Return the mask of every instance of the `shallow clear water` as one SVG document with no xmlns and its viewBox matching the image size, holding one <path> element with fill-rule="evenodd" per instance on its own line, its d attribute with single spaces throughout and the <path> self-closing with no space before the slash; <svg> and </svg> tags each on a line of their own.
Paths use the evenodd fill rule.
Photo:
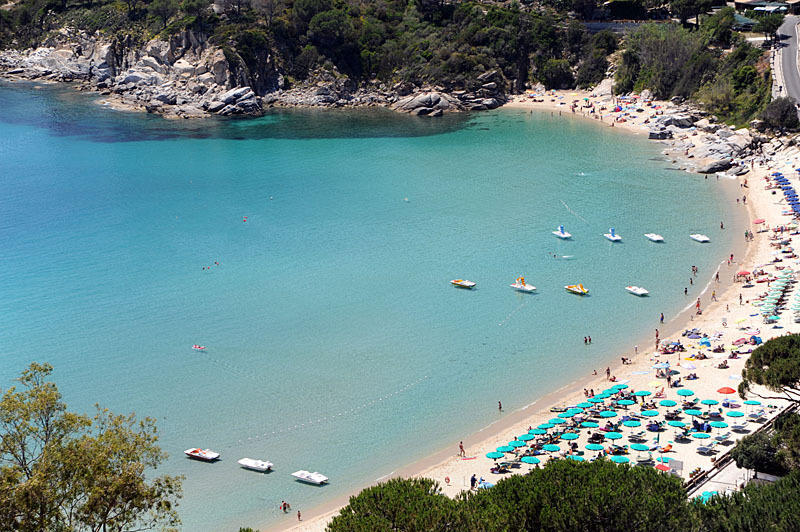
<svg viewBox="0 0 800 532">
<path fill-rule="evenodd" d="M 659 155 L 660 145 L 592 123 L 510 110 L 433 120 L 379 112 L 277 112 L 258 120 L 178 122 L 102 109 L 83 95 L 48 87 L 0 86 L 0 374 L 0 387 L 8 386 L 31 359 L 55 364 L 55 377 L 71 407 L 90 412 L 94 403 L 157 418 L 169 459 L 162 471 L 186 475 L 182 514 L 185 531 L 215 531 L 286 519 L 276 508 L 283 498 L 305 510 L 452 443 L 496 419 L 498 399 L 509 412 L 603 364 L 656 325 L 660 311 L 671 317 L 696 296 L 699 286 L 682 295 L 691 264 L 709 275 L 740 232 L 732 225 L 720 232 L 722 183 L 669 169 Z M 321 489 L 295 483 L 288 474 L 300 468 L 324 472 L 333 482 Z M 185 460 L 181 452 L 192 445 L 220 450 L 224 460 L 212 465 Z M 265 476 L 240 470 L 235 461 L 245 455 L 274 461 L 277 471 Z M 517 294 L 508 285 L 520 274 L 539 288 L 536 294 Z M 479 282 L 474 291 L 455 290 L 447 281 L 460 276 Z M 591 289 L 589 298 L 566 294 L 562 286 L 579 282 Z M 652 296 L 640 300 L 623 291 L 628 283 L 647 287 Z M 575 238 L 560 242 L 550 233 L 561 222 Z M 625 241 L 612 245 L 601 236 L 612 225 Z M 687 237 L 697 231 L 710 235 L 713 243 L 702 246 Z M 651 244 L 642 233 L 664 234 L 666 244 Z M 191 350 L 195 342 L 209 347 L 203 354 Z M 590 348 L 582 344 L 587 333 L 595 340 Z"/>
</svg>

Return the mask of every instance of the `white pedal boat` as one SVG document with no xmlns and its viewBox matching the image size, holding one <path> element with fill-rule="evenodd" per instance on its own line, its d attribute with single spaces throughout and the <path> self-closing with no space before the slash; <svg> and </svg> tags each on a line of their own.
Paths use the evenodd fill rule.
<svg viewBox="0 0 800 532">
<path fill-rule="evenodd" d="M 564 230 L 564 226 L 560 225 L 558 229 L 556 231 L 552 231 L 552 235 L 553 234 L 559 238 L 564 239 L 569 239 L 573 236 L 572 235 Z"/>
<path fill-rule="evenodd" d="M 203 461 L 212 462 L 220 458 L 220 454 L 209 449 L 192 448 L 184 451 L 185 454 L 190 458 L 199 460 Z"/>
<path fill-rule="evenodd" d="M 272 462 L 267 461 L 249 458 L 241 458 L 237 463 L 243 468 L 259 472 L 266 472 L 270 471 L 273 466 Z"/>
<path fill-rule="evenodd" d="M 529 293 L 535 291 L 536 287 L 532 285 L 527 284 L 524 277 L 520 276 L 515 281 L 514 283 L 509 286 L 517 290 L 523 292 Z"/>
<path fill-rule="evenodd" d="M 575 285 L 569 285 L 565 286 L 565 288 L 568 292 L 573 293 L 579 295 L 584 295 L 588 294 L 588 289 L 586 289 L 582 284 L 579 284 Z"/>
<path fill-rule="evenodd" d="M 615 233 L 615 229 L 614 228 L 610 228 L 608 233 L 605 233 L 604 236 L 607 239 L 613 242 L 619 242 L 623 239 L 620 236 Z"/>
<path fill-rule="evenodd" d="M 689 234 L 690 238 L 698 242 L 705 243 L 706 243 L 710 242 L 710 238 L 707 236 L 703 234 Z"/>
<path fill-rule="evenodd" d="M 296 478 L 299 481 L 311 484 L 320 485 L 327 483 L 329 479 L 325 476 L 317 472 L 312 473 L 304 470 L 293 472 L 292 476 Z"/>
<path fill-rule="evenodd" d="M 653 233 L 647 233 L 643 235 L 648 239 L 653 242 L 663 242 L 665 238 L 661 235 Z"/>
<path fill-rule="evenodd" d="M 640 287 L 632 285 L 630 286 L 626 286 L 626 290 L 630 293 L 639 296 L 647 296 L 649 293 L 649 291 L 641 287 Z"/>
<path fill-rule="evenodd" d="M 461 279 L 455 279 L 450 281 L 450 283 L 457 287 L 471 289 L 476 285 L 476 283 L 472 281 Z"/>
</svg>

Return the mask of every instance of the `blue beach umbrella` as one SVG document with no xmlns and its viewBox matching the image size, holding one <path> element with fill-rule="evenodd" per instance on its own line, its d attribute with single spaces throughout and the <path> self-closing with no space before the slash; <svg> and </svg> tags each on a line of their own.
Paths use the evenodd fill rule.
<svg viewBox="0 0 800 532">
<path fill-rule="evenodd" d="M 572 413 L 575 414 L 579 414 L 583 412 L 583 408 L 579 407 L 574 407 L 568 408 L 566 412 Z"/>
<path fill-rule="evenodd" d="M 542 435 L 547 434 L 547 430 L 539 428 L 534 428 L 536 429 L 531 429 L 529 432 L 530 435 Z"/>
<path fill-rule="evenodd" d="M 595 422 L 587 421 L 581 423 L 581 427 L 586 428 L 598 428 L 599 424 Z"/>
<path fill-rule="evenodd" d="M 630 448 L 637 451 L 648 451 L 650 448 L 646 445 L 639 443 L 635 443 L 631 445 L 630 444 Z"/>
<path fill-rule="evenodd" d="M 641 415 L 647 417 L 654 417 L 659 415 L 659 412 L 656 410 L 646 410 L 641 412 Z"/>
<path fill-rule="evenodd" d="M 520 459 L 520 461 L 524 463 L 533 465 L 538 464 L 540 463 L 540 459 L 536 457 L 532 456 L 525 456 Z"/>
<path fill-rule="evenodd" d="M 522 434 L 517 437 L 517 440 L 525 442 L 535 439 L 535 436 L 531 434 Z"/>
<path fill-rule="evenodd" d="M 621 433 L 617 432 L 608 432 L 605 434 L 605 438 L 612 440 L 614 440 L 622 438 L 623 436 Z"/>
<path fill-rule="evenodd" d="M 647 390 L 641 390 L 634 392 L 634 394 L 633 395 L 642 397 L 651 395 L 652 392 L 651 392 Z"/>
<path fill-rule="evenodd" d="M 618 393 L 619 390 L 615 388 L 612 388 L 614 387 L 603 390 L 602 393 L 604 395 L 612 395 L 616 393 Z"/>
<path fill-rule="evenodd" d="M 622 423 L 623 426 L 628 427 L 639 427 L 641 426 L 641 422 L 637 420 L 627 420 Z"/>
<path fill-rule="evenodd" d="M 556 425 L 554 425 L 550 423 L 544 423 L 539 425 L 536 427 L 544 430 L 552 428 Z"/>
<path fill-rule="evenodd" d="M 695 392 L 691 390 L 687 389 L 679 389 L 676 393 L 680 396 L 690 396 L 694 395 Z"/>
<path fill-rule="evenodd" d="M 666 399 L 659 402 L 659 405 L 667 407 L 673 407 L 677 405 L 677 402 L 673 400 L 667 399 Z"/>
<path fill-rule="evenodd" d="M 627 463 L 631 460 L 627 457 L 623 456 L 613 456 L 612 455 L 611 460 L 612 461 L 619 464 L 626 463 Z"/>
<path fill-rule="evenodd" d="M 728 411 L 726 414 L 727 416 L 736 418 L 743 417 L 744 417 L 744 413 L 740 411 Z"/>
<path fill-rule="evenodd" d="M 702 411 L 695 409 L 687 409 L 683 411 L 685 412 L 685 413 L 691 416 L 702 416 Z"/>
<path fill-rule="evenodd" d="M 616 401 L 618 405 L 629 406 L 635 404 L 635 401 L 627 399 L 623 399 L 623 400 Z"/>
<path fill-rule="evenodd" d="M 714 405 L 719 404 L 719 401 L 712 399 L 705 399 L 701 401 L 701 404 L 708 405 Z"/>
<path fill-rule="evenodd" d="M 561 450 L 560 446 L 553 444 L 547 444 L 543 446 L 543 450 L 550 452 L 557 452 Z"/>
<path fill-rule="evenodd" d="M 714 428 L 724 428 L 728 427 L 728 423 L 721 421 L 713 421 L 709 423 L 710 426 Z"/>
<path fill-rule="evenodd" d="M 627 389 L 629 386 L 626 384 L 616 384 L 618 385 L 614 385 L 613 388 L 616 389 L 620 390 Z"/>
<path fill-rule="evenodd" d="M 576 433 L 565 433 L 561 435 L 561 439 L 568 440 L 574 440 L 578 438 L 580 436 Z"/>
<path fill-rule="evenodd" d="M 509 442 L 507 444 L 513 448 L 516 448 L 525 446 L 525 441 L 514 440 Z"/>
<path fill-rule="evenodd" d="M 603 403 L 605 399 L 594 396 L 596 397 L 589 398 L 587 401 L 594 404 Z"/>
<path fill-rule="evenodd" d="M 586 450 L 597 451 L 602 450 L 605 448 L 601 445 L 596 443 L 590 443 L 585 446 Z"/>
<path fill-rule="evenodd" d="M 761 402 L 756 400 L 747 400 L 743 402 L 743 404 L 748 405 L 761 405 Z"/>
<path fill-rule="evenodd" d="M 653 365 L 652 368 L 657 369 L 666 369 L 670 367 L 669 363 L 665 362 L 661 362 Z"/>
<path fill-rule="evenodd" d="M 605 418 L 610 418 L 615 417 L 618 415 L 615 411 L 611 410 L 605 410 L 599 413 L 600 417 Z"/>
<path fill-rule="evenodd" d="M 502 452 L 490 452 L 486 454 L 487 457 L 491 459 L 495 459 L 503 458 L 503 456 L 504 456 Z"/>
<path fill-rule="evenodd" d="M 582 456 L 576 455 L 568 455 L 567 458 L 574 461 L 580 462 L 584 461 L 584 458 Z"/>
<path fill-rule="evenodd" d="M 670 457 L 662 456 L 656 459 L 657 462 L 664 463 L 668 463 L 671 459 Z"/>
<path fill-rule="evenodd" d="M 559 416 L 557 417 L 567 419 L 572 417 L 577 414 L 570 412 L 566 411 L 568 412 L 564 412 L 557 415 Z"/>
<path fill-rule="evenodd" d="M 684 422 L 683 422 L 675 420 L 671 420 L 666 423 L 670 426 L 679 428 L 687 426 Z"/>
<path fill-rule="evenodd" d="M 579 403 L 575 406 L 582 408 L 590 408 L 594 405 L 593 404 L 587 401 Z"/>
<path fill-rule="evenodd" d="M 567 423 L 562 419 L 558 418 L 555 418 L 550 420 L 549 419 L 548 423 L 555 425 Z"/>
<path fill-rule="evenodd" d="M 499 452 L 503 453 L 512 452 L 514 451 L 514 447 L 507 445 L 503 446 L 496 447 L 496 451 Z"/>
<path fill-rule="evenodd" d="M 706 439 L 710 438 L 710 434 L 703 432 L 697 432 L 692 434 L 692 438 L 693 437 L 697 439 Z"/>
</svg>

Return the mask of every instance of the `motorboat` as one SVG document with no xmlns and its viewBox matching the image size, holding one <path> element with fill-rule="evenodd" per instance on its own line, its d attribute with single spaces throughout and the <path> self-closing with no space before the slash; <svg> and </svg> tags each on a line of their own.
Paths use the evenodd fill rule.
<svg viewBox="0 0 800 532">
<path fill-rule="evenodd" d="M 613 227 L 609 229 L 609 232 L 604 234 L 605 238 L 613 242 L 618 242 L 622 240 L 620 236 L 615 233 L 615 229 Z"/>
<path fill-rule="evenodd" d="M 199 460 L 203 461 L 212 462 L 218 460 L 220 456 L 220 454 L 209 449 L 192 448 L 184 451 L 185 454 L 190 458 Z"/>
<path fill-rule="evenodd" d="M 304 470 L 300 470 L 293 473 L 292 474 L 297 480 L 303 482 L 317 485 L 321 485 L 328 482 L 329 478 L 317 472 L 312 473 Z"/>
<path fill-rule="evenodd" d="M 664 242 L 664 237 L 661 235 L 653 233 L 648 233 L 644 234 L 644 236 L 653 242 Z"/>
<path fill-rule="evenodd" d="M 526 292 L 530 293 L 536 290 L 535 286 L 527 284 L 524 277 L 521 276 L 516 279 L 514 284 L 509 285 L 513 288 L 519 291 Z"/>
<path fill-rule="evenodd" d="M 632 286 L 626 286 L 626 290 L 631 293 L 638 296 L 647 296 L 649 293 L 649 291 L 641 287 L 630 285 Z"/>
<path fill-rule="evenodd" d="M 270 471 L 273 466 L 272 462 L 267 461 L 249 458 L 243 458 L 238 460 L 238 464 L 243 468 L 259 472 L 266 472 Z"/>
<path fill-rule="evenodd" d="M 569 285 L 565 286 L 565 289 L 569 292 L 579 295 L 587 295 L 588 293 L 588 289 L 586 289 L 582 284 L 578 284 L 576 285 Z"/>
<path fill-rule="evenodd" d="M 461 279 L 455 279 L 450 281 L 452 285 L 462 288 L 471 289 L 475 287 L 476 283 L 472 281 Z"/>
<path fill-rule="evenodd" d="M 703 234 L 689 234 L 690 238 L 698 242 L 705 243 L 706 243 L 710 242 L 710 238 L 707 236 Z"/>
<path fill-rule="evenodd" d="M 569 239 L 573 236 L 572 235 L 564 230 L 564 226 L 560 225 L 557 230 L 552 232 L 552 234 L 553 234 L 559 238 L 564 239 Z"/>
<path fill-rule="evenodd" d="M 196 344 L 192 346 L 192 349 L 196 350 L 201 351 L 206 349 L 206 346 Z"/>
</svg>

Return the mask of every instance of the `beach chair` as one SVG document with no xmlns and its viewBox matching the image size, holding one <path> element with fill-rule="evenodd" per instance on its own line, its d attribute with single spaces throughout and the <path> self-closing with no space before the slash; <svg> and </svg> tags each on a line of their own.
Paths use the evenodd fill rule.
<svg viewBox="0 0 800 532">
<path fill-rule="evenodd" d="M 765 414 L 764 410 L 760 410 L 760 411 L 752 413 L 748 415 L 748 420 L 756 422 L 761 420 L 764 418 Z"/>
<path fill-rule="evenodd" d="M 642 441 L 646 439 L 646 431 L 638 431 L 640 432 L 633 433 L 629 435 L 629 440 L 634 441 L 639 440 L 637 441 Z"/>
<path fill-rule="evenodd" d="M 719 442 L 711 442 L 711 443 L 707 445 L 703 445 L 699 446 L 697 450 L 699 454 L 702 454 L 707 455 L 712 453 L 715 452 L 715 448 L 718 443 Z"/>
<path fill-rule="evenodd" d="M 717 442 L 722 443 L 726 442 L 730 440 L 731 434 L 730 432 L 722 434 L 721 434 L 713 438 Z"/>
<path fill-rule="evenodd" d="M 732 431 L 737 432 L 747 432 L 748 430 L 747 426 L 744 422 L 740 424 L 735 424 L 731 426 Z"/>
</svg>

